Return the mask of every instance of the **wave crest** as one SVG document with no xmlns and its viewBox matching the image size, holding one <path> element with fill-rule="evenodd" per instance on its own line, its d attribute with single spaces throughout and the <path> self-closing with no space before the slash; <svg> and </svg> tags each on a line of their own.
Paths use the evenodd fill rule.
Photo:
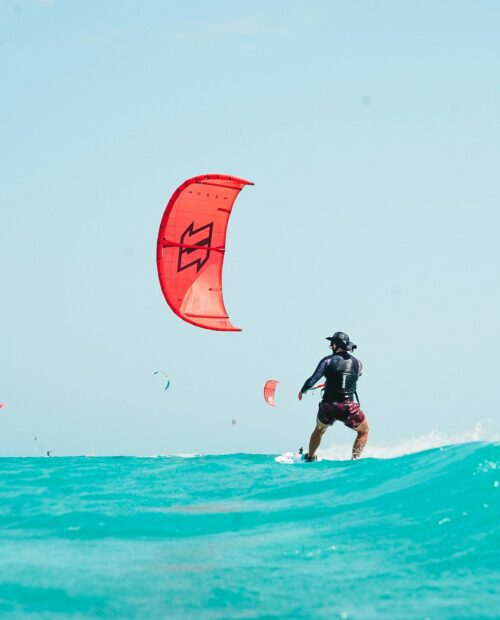
<svg viewBox="0 0 500 620">
<path fill-rule="evenodd" d="M 500 440 L 498 436 L 494 436 L 489 432 L 490 420 L 485 420 L 477 423 L 471 431 L 455 434 L 450 434 L 433 428 L 429 433 L 402 441 L 394 446 L 368 444 L 363 453 L 363 458 L 389 459 L 416 453 L 445 446 L 462 444 L 480 441 L 494 442 Z M 326 460 L 349 460 L 351 456 L 352 444 L 332 444 L 327 448 L 317 451 Z"/>
</svg>

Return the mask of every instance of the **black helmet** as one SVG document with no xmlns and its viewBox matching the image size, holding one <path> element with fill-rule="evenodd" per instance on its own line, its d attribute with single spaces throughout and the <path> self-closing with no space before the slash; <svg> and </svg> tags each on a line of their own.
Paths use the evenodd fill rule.
<svg viewBox="0 0 500 620">
<path fill-rule="evenodd" d="M 339 331 L 334 333 L 332 337 L 327 337 L 326 339 L 335 344 L 349 351 L 352 351 L 357 348 L 356 345 L 351 342 L 347 334 Z"/>
</svg>

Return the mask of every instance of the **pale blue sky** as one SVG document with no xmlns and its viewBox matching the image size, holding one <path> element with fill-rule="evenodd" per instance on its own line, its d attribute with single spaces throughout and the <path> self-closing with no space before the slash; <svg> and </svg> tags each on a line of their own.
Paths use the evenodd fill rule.
<svg viewBox="0 0 500 620">
<path fill-rule="evenodd" d="M 349 333 L 366 368 L 358 392 L 371 424 L 373 444 L 389 444 L 437 430 L 462 432 L 489 418 L 498 430 L 499 269 L 500 5 L 496 0 L 447 1 L 167 2 L 2 0 L 0 4 L 1 160 L 0 206 L 1 326 L 0 400 L 9 404 L 0 414 L 0 454 L 35 454 L 50 448 L 57 454 L 148 454 L 174 452 L 280 452 L 306 443 L 313 425 L 319 395 L 296 400 L 297 391 L 328 350 L 326 336 L 339 329 Z M 155 256 L 157 230 L 167 200 L 184 179 L 209 172 L 231 174 L 255 182 L 238 196 L 229 226 L 224 274 L 224 299 L 233 324 L 244 328 L 242 333 L 212 333 L 181 322 L 166 305 L 157 280 Z M 267 378 L 279 379 L 276 410 L 265 405 L 261 389 Z M 352 433 L 340 426 L 327 434 L 324 444 L 352 441 Z M 165 393 L 156 369 L 167 371 L 172 387 Z"/>
</svg>

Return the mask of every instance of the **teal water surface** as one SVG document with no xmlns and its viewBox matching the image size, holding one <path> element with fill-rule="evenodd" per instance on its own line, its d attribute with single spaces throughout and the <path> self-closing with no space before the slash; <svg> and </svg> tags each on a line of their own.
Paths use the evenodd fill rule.
<svg viewBox="0 0 500 620">
<path fill-rule="evenodd" d="M 498 587 L 500 445 L 474 443 L 446 447 L 386 460 L 334 461 L 287 466 L 275 464 L 273 456 L 242 454 L 219 456 L 144 458 L 124 457 L 0 458 L 0 618 L 168 618 L 197 619 L 225 618 L 460 619 L 499 618 L 500 606 Z"/>
</svg>

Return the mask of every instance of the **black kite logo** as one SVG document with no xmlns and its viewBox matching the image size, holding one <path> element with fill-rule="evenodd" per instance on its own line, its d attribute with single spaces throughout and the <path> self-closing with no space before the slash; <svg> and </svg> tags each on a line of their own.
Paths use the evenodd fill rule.
<svg viewBox="0 0 500 620">
<path fill-rule="evenodd" d="M 194 220 L 182 234 L 180 240 L 180 245 L 195 246 L 197 247 L 179 247 L 177 271 L 179 272 L 195 265 L 198 273 L 206 263 L 210 256 L 213 228 L 213 221 L 196 229 L 194 229 Z"/>
</svg>

